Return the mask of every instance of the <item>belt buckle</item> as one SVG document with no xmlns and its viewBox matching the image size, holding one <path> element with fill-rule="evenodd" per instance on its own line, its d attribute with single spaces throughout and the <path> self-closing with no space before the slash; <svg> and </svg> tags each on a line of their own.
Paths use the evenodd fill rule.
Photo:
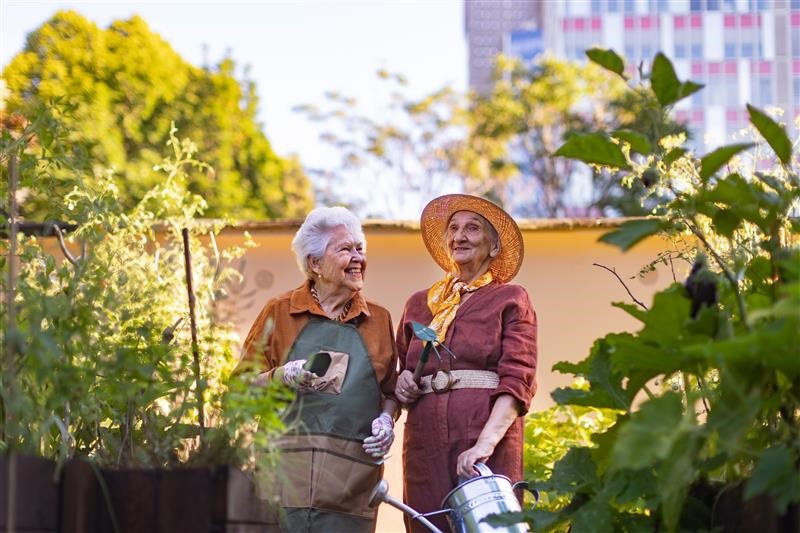
<svg viewBox="0 0 800 533">
<path fill-rule="evenodd" d="M 435 394 L 440 394 L 449 391 L 454 385 L 460 381 L 459 379 L 453 376 L 449 370 L 444 370 L 440 369 L 431 377 L 431 388 Z M 439 373 L 445 374 L 447 379 L 447 383 L 441 388 L 437 387 L 436 383 L 436 379 Z"/>
</svg>

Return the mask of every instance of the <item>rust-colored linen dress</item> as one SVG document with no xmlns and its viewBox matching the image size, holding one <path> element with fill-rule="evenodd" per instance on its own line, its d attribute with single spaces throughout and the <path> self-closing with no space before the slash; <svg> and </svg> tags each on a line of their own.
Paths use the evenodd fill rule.
<svg viewBox="0 0 800 533">
<path fill-rule="evenodd" d="M 536 316 L 527 293 L 522 286 L 493 282 L 475 291 L 461 306 L 447 332 L 444 342 L 458 358 L 452 361 L 440 347 L 441 363 L 432 353 L 423 375 L 432 375 L 439 369 L 447 370 L 454 369 L 490 370 L 498 373 L 500 381 L 497 389 L 461 389 L 423 395 L 408 410 L 403 442 L 404 498 L 407 504 L 422 513 L 440 510 L 443 499 L 459 482 L 456 470 L 458 455 L 473 446 L 487 421 L 495 399 L 502 394 L 511 394 L 517 401 L 521 416 L 512 424 L 487 463 L 494 473 L 505 475 L 515 482 L 523 478 L 523 428 L 524 418 L 536 389 L 535 374 L 537 363 L 537 327 Z M 427 289 L 414 294 L 407 302 L 398 329 L 397 340 L 401 370 L 415 370 L 423 347 L 422 342 L 413 335 L 412 321 L 428 325 L 433 317 L 427 305 Z M 407 532 L 422 533 L 428 530 L 405 516 Z M 441 530 L 451 531 L 444 515 L 429 519 Z"/>
</svg>

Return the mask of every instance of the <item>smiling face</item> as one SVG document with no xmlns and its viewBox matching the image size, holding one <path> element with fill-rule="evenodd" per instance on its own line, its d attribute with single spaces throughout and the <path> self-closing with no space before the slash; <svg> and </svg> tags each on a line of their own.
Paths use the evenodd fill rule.
<svg viewBox="0 0 800 533">
<path fill-rule="evenodd" d="M 471 211 L 457 211 L 451 218 L 446 229 L 446 242 L 451 259 L 459 268 L 462 280 L 470 282 L 487 271 L 492 260 L 499 252 L 498 238 L 487 220 L 481 216 Z"/>
<path fill-rule="evenodd" d="M 330 239 L 322 257 L 310 260 L 310 267 L 317 276 L 318 281 L 336 288 L 347 289 L 353 292 L 359 291 L 363 287 L 366 264 L 366 259 L 363 242 L 359 240 L 344 226 L 338 226 L 330 230 Z"/>
</svg>

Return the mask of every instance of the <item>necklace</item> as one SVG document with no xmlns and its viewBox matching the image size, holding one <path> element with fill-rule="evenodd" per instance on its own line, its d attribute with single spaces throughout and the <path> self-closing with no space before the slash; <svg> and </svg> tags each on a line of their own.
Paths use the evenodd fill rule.
<svg viewBox="0 0 800 533">
<path fill-rule="evenodd" d="M 352 306 L 352 298 L 345 303 L 341 313 L 333 320 L 343 322 L 345 318 L 349 312 Z M 310 289 L 311 294 L 314 300 L 322 310 L 322 308 L 317 291 L 315 285 L 312 285 Z"/>
</svg>

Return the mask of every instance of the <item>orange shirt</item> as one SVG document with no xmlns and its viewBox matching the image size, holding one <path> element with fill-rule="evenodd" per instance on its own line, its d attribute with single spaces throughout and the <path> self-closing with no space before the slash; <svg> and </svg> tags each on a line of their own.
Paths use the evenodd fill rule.
<svg viewBox="0 0 800 533">
<path fill-rule="evenodd" d="M 327 318 L 324 312 L 316 302 L 310 292 L 310 281 L 306 281 L 303 285 L 268 301 L 259 314 L 245 340 L 241 359 L 234 373 L 249 370 L 272 373 L 275 368 L 284 364 L 295 339 L 312 316 Z M 394 393 L 397 376 L 397 352 L 391 318 L 388 310 L 365 298 L 359 292 L 354 296 L 352 306 L 343 321 L 348 322 L 353 320 L 363 339 L 383 395 L 395 399 Z"/>
</svg>

